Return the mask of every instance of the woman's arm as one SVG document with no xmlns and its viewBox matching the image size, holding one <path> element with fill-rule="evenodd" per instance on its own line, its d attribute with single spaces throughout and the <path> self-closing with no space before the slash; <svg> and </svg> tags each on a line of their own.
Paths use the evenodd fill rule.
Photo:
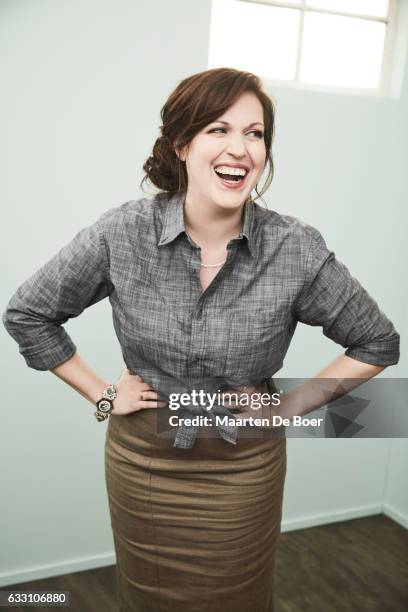
<svg viewBox="0 0 408 612">
<path fill-rule="evenodd" d="M 91 369 L 83 360 L 77 352 L 73 356 L 56 367 L 50 370 L 54 374 L 69 385 L 95 406 L 96 402 L 101 398 L 103 389 L 107 387 L 110 383 L 96 374 Z"/>
<path fill-rule="evenodd" d="M 346 266 L 335 257 L 335 253 L 329 250 L 320 232 L 313 227 L 313 238 L 310 246 L 305 284 L 296 301 L 294 311 L 297 320 L 309 325 L 322 327 L 324 335 L 348 350 L 330 363 L 304 384 L 284 395 L 277 411 L 278 414 L 289 419 L 294 416 L 301 416 L 324 405 L 345 394 L 381 372 L 384 368 L 398 363 L 400 338 L 392 323 L 380 309 L 377 303 L 350 273 Z"/>
<path fill-rule="evenodd" d="M 71 318 L 79 316 L 85 309 L 109 296 L 113 290 L 102 240 L 101 230 L 98 221 L 92 225 L 84 228 L 77 233 L 75 237 L 21 285 L 10 299 L 2 318 L 4 326 L 13 339 L 18 343 L 20 352 L 29 367 L 41 371 L 51 370 L 66 362 L 76 351 L 76 345 L 63 325 Z"/>
<path fill-rule="evenodd" d="M 343 354 L 330 363 L 304 384 L 282 396 L 280 405 L 275 412 L 284 418 L 290 419 L 296 416 L 302 416 L 340 397 L 380 373 L 387 366 L 378 366 L 365 363 L 349 357 Z"/>
<path fill-rule="evenodd" d="M 5 328 L 18 344 L 20 353 L 25 359 L 28 366 L 39 371 L 50 371 L 73 388 L 94 405 L 102 397 L 102 392 L 112 381 L 108 382 L 93 372 L 77 353 L 76 346 L 63 325 L 68 319 L 79 316 L 85 309 L 109 296 L 114 289 L 110 276 L 109 263 L 103 235 L 102 219 L 109 219 L 114 209 L 105 213 L 93 224 L 80 230 L 73 239 L 20 286 L 10 300 L 2 317 Z M 158 395 L 137 374 L 133 375 L 126 368 L 115 384 L 118 394 L 111 414 L 124 415 L 140 409 L 162 407 L 164 402 L 152 401 L 158 399 Z"/>
<path fill-rule="evenodd" d="M 166 402 L 160 400 L 157 392 L 153 390 L 140 376 L 131 373 L 125 368 L 115 385 L 117 392 L 117 397 L 113 402 L 113 409 L 111 414 L 116 415 L 126 415 L 138 410 L 154 408 L 161 408 L 165 406 Z M 107 387 L 110 383 L 96 374 L 91 369 L 76 352 L 73 356 L 56 367 L 50 370 L 54 374 L 78 392 L 95 406 L 97 400 L 101 398 L 103 389 Z"/>
</svg>

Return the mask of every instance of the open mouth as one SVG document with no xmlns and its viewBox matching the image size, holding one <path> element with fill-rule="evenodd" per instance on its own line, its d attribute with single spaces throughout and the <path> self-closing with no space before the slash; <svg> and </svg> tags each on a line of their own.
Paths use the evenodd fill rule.
<svg viewBox="0 0 408 612">
<path fill-rule="evenodd" d="M 236 168 L 227 169 L 226 167 L 222 167 L 221 170 L 217 168 L 213 168 L 215 173 L 221 181 L 224 184 L 230 187 L 234 187 L 236 188 L 242 186 L 245 182 L 246 178 L 249 173 L 246 169 Z"/>
</svg>

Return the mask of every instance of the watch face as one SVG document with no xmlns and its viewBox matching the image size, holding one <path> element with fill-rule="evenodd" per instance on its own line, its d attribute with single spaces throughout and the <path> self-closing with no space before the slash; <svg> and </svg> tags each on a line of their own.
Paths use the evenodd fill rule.
<svg viewBox="0 0 408 612">
<path fill-rule="evenodd" d="M 113 407 L 112 402 L 107 399 L 102 399 L 97 402 L 97 404 L 98 410 L 104 413 L 106 413 L 111 411 Z"/>
<path fill-rule="evenodd" d="M 113 385 L 111 385 L 107 387 L 105 391 L 106 397 L 106 398 L 111 399 L 115 399 L 116 397 L 116 393 L 115 389 Z"/>
</svg>

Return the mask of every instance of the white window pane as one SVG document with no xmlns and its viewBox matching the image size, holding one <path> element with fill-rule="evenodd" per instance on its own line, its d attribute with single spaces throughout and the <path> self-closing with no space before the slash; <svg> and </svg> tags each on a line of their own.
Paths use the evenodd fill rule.
<svg viewBox="0 0 408 612">
<path fill-rule="evenodd" d="M 386 27 L 384 23 L 355 18 L 317 13 L 306 13 L 304 24 L 303 49 L 300 71 L 300 81 L 335 86 L 357 88 L 375 88 L 379 86 L 383 48 Z"/>
<path fill-rule="evenodd" d="M 318 8 L 356 14 L 380 17 L 386 17 L 388 13 L 389 0 L 306 0 L 306 6 L 309 7 Z"/>
<path fill-rule="evenodd" d="M 214 0 L 212 7 L 209 58 L 208 63 L 210 68 L 228 66 L 256 73 L 262 78 L 293 79 L 295 75 L 297 42 L 300 14 L 298 10 L 282 8 L 233 0 Z"/>
</svg>

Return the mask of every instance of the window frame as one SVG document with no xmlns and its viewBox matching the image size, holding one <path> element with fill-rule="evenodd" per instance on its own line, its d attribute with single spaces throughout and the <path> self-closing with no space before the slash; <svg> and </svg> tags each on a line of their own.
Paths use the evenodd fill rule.
<svg viewBox="0 0 408 612">
<path fill-rule="evenodd" d="M 388 14 L 384 17 L 374 17 L 362 14 L 354 14 L 343 11 L 328 10 L 306 6 L 306 0 L 299 0 L 301 4 L 295 5 L 285 4 L 276 0 L 237 0 L 253 4 L 259 4 L 299 11 L 300 19 L 297 46 L 295 75 L 293 79 L 278 79 L 267 77 L 262 78 L 263 82 L 268 85 L 293 89 L 317 91 L 348 95 L 355 95 L 377 97 L 387 97 L 391 96 L 392 67 L 396 29 L 397 0 L 389 0 Z M 319 84 L 299 81 L 299 76 L 305 12 L 316 12 L 326 14 L 344 16 L 381 22 L 386 24 L 385 35 L 381 65 L 379 86 L 375 89 L 371 88 L 354 88 Z"/>
</svg>

